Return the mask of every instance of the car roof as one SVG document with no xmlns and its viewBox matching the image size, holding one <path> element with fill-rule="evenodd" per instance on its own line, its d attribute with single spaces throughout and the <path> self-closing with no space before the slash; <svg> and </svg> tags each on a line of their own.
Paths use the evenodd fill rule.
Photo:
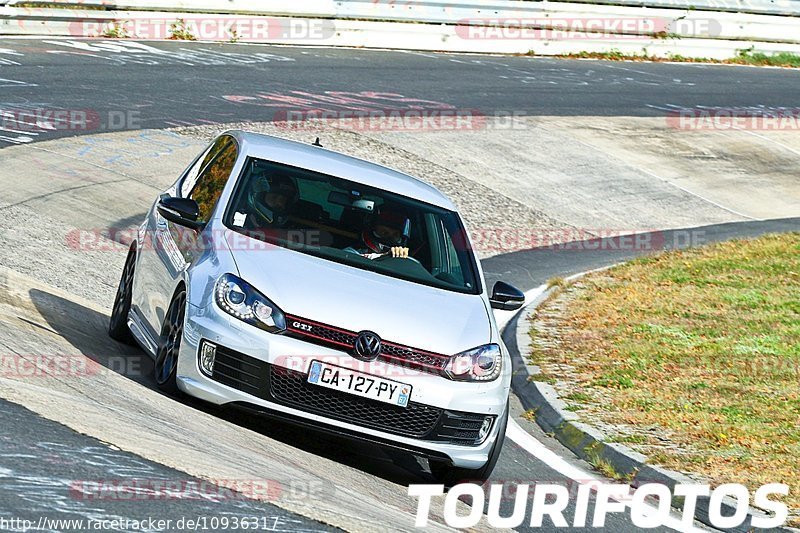
<svg viewBox="0 0 800 533">
<path fill-rule="evenodd" d="M 310 144 L 311 140 L 306 144 L 268 135 L 238 130 L 231 130 L 224 133 L 234 137 L 245 155 L 310 170 L 356 182 L 411 198 L 452 211 L 456 210 L 454 204 L 437 189 L 419 179 L 386 167 Z"/>
</svg>

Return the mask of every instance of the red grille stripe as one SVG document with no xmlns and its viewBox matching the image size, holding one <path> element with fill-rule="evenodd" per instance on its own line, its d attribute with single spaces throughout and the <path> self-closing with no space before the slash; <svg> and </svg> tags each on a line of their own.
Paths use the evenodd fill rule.
<svg viewBox="0 0 800 533">
<path fill-rule="evenodd" d="M 394 352 L 399 351 L 408 353 L 391 353 L 387 350 L 382 351 L 380 357 L 419 367 L 424 370 L 436 373 L 441 372 L 449 356 L 407 346 L 387 341 L 381 341 L 385 346 Z M 312 338 L 324 343 L 352 349 L 354 345 L 333 339 L 328 336 L 324 336 L 291 326 L 294 320 L 309 325 L 313 328 L 329 331 L 333 334 L 346 335 L 355 339 L 358 333 L 293 315 L 286 315 L 287 323 L 289 331 L 296 336 Z M 431 364 L 420 361 L 419 358 L 432 357 L 440 360 L 435 364 Z"/>
<path fill-rule="evenodd" d="M 302 336 L 311 337 L 318 339 L 327 343 L 335 344 L 343 347 L 352 348 L 352 344 L 343 343 L 324 337 L 312 334 L 312 333 L 302 330 L 293 328 L 289 328 L 294 332 Z"/>
<path fill-rule="evenodd" d="M 430 365 L 426 363 L 415 361 L 400 357 L 384 353 L 380 353 L 380 357 L 401 361 L 407 364 L 426 368 L 438 372 L 442 370 L 442 367 L 437 365 Z"/>
</svg>

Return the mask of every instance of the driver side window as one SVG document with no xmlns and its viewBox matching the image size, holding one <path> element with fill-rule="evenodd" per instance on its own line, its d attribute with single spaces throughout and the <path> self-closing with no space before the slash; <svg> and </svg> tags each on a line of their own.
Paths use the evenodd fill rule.
<svg viewBox="0 0 800 533">
<path fill-rule="evenodd" d="M 219 138 L 205 150 L 185 172 L 180 185 L 180 197 L 188 198 L 192 190 L 195 186 L 202 171 L 222 150 L 232 142 L 232 139 L 226 135 Z"/>
<path fill-rule="evenodd" d="M 205 162 L 199 175 L 194 181 L 188 197 L 195 200 L 199 207 L 199 219 L 205 221 L 209 220 L 219 198 L 232 173 L 238 153 L 236 142 L 230 136 L 222 136 L 203 159 L 211 162 Z"/>
</svg>

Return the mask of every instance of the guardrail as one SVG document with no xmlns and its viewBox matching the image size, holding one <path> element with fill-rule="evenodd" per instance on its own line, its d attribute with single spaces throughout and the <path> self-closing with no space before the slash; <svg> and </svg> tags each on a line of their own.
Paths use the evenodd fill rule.
<svg viewBox="0 0 800 533">
<path fill-rule="evenodd" d="M 432 23 L 453 23 L 465 18 L 500 16 L 506 14 L 518 17 L 534 16 L 550 3 L 557 3 L 563 0 L 303 0 L 296 2 L 284 0 L 49 0 L 45 1 L 7 0 L 8 5 L 20 3 L 33 7 L 39 6 L 44 7 L 61 4 L 65 6 L 88 7 L 120 11 L 130 10 L 173 11 L 194 13 L 205 12 L 240 14 L 286 15 L 377 20 L 390 21 L 412 21 Z M 691 10 L 702 10 L 787 16 L 800 16 L 800 0 L 566 0 L 577 3 Z"/>
<path fill-rule="evenodd" d="M 303 24 L 325 22 L 324 34 L 316 38 L 270 32 L 266 37 L 243 40 L 284 44 L 368 47 L 457 52 L 528 53 L 555 55 L 618 50 L 623 53 L 663 56 L 677 55 L 726 59 L 745 49 L 768 53 L 783 52 L 800 53 L 800 17 L 625 6 L 555 1 L 519 1 L 439 0 L 427 2 L 390 3 L 378 0 L 304 0 L 292 3 L 287 0 L 223 0 L 208 0 L 184 1 L 178 0 L 52 0 L 45 3 L 78 6 L 82 9 L 14 7 L 21 2 L 0 0 L 0 34 L 81 37 L 103 36 L 102 25 L 113 22 L 129 24 L 135 29 L 125 36 L 142 39 L 170 37 L 164 30 L 158 35 L 135 32 L 137 25 L 152 27 L 154 19 L 163 27 L 183 17 L 190 23 L 235 19 L 251 26 L 259 20 L 281 25 L 280 20 L 299 21 Z M 234 35 L 208 37 L 200 34 L 200 40 L 242 40 Z M 153 11 L 156 7 L 173 9 Z M 35 3 L 25 0 L 25 6 Z M 187 11 L 179 11 L 184 4 Z"/>
</svg>

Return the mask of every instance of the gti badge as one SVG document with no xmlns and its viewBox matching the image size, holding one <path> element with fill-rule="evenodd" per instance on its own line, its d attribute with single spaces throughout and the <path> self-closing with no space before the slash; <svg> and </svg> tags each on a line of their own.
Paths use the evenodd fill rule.
<svg viewBox="0 0 800 533">
<path fill-rule="evenodd" d="M 358 334 L 354 344 L 354 350 L 356 358 L 366 361 L 372 361 L 376 359 L 381 352 L 382 345 L 380 337 L 375 333 L 368 331 L 363 331 Z"/>
</svg>

